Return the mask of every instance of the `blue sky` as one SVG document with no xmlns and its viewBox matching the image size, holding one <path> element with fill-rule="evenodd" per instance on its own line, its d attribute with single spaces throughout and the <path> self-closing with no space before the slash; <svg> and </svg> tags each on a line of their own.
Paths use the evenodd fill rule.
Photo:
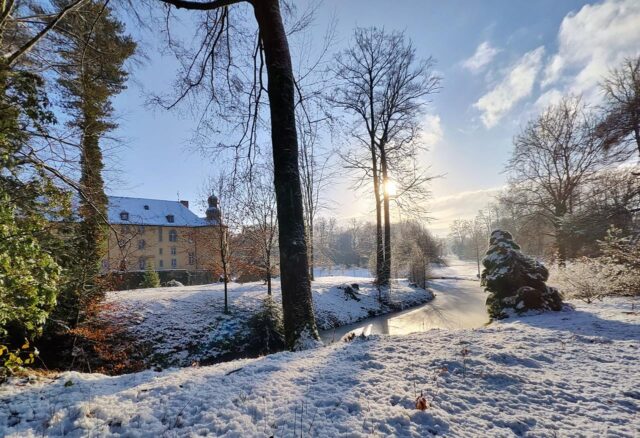
<svg viewBox="0 0 640 438">
<path fill-rule="evenodd" d="M 311 32 L 321 38 L 332 15 L 337 19 L 335 50 L 347 46 L 354 26 L 379 26 L 391 30 L 404 30 L 422 57 L 433 56 L 437 61 L 436 69 L 443 77 L 443 89 L 434 98 L 424 122 L 425 140 L 431 149 L 421 157 L 424 166 L 431 166 L 433 174 L 446 174 L 432 184 L 433 199 L 430 205 L 433 231 L 442 236 L 452 218 L 473 216 L 505 183 L 504 166 L 509 156 L 512 139 L 527 120 L 564 92 L 583 93 L 588 101 L 598 102 L 597 82 L 603 73 L 626 56 L 640 53 L 640 2 L 636 0 L 613 0 L 590 2 L 569 0 L 505 1 L 350 0 L 326 0 L 321 4 Z M 172 82 L 175 65 L 172 59 L 161 55 L 152 38 L 145 34 L 144 46 L 149 60 L 135 71 L 129 89 L 117 98 L 116 107 L 121 118 L 118 133 L 129 145 L 118 156 L 119 182 L 108 188 L 111 194 L 167 199 L 183 198 L 195 203 L 201 195 L 201 188 L 206 177 L 225 164 L 187 151 L 193 122 L 176 114 L 151 109 L 144 105 L 146 92 L 160 91 Z M 353 194 L 346 179 L 339 179 L 328 190 L 325 196 L 333 201 L 333 210 L 323 213 L 341 218 L 370 218 L 371 205 L 363 194 Z"/>
</svg>

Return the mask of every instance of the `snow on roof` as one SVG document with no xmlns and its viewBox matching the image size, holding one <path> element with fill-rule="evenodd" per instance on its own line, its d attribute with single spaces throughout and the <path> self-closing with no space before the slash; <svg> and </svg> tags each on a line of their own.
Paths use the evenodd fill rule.
<svg viewBox="0 0 640 438">
<path fill-rule="evenodd" d="M 162 200 L 113 196 L 108 196 L 108 217 L 109 223 L 115 224 L 153 225 L 176 226 L 191 226 L 189 227 L 212 225 L 204 218 L 200 218 L 179 201 Z"/>
</svg>

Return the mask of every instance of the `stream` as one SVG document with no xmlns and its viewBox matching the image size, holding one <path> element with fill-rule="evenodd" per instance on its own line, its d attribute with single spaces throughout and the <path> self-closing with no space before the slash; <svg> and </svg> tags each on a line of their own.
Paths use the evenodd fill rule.
<svg viewBox="0 0 640 438">
<path fill-rule="evenodd" d="M 475 277 L 475 264 L 455 259 L 451 259 L 447 267 L 436 270 L 435 275 L 439 275 L 445 278 L 429 280 L 428 286 L 435 294 L 435 298 L 428 303 L 402 311 L 369 318 L 356 323 L 320 332 L 320 336 L 324 343 L 331 343 L 339 340 L 348 333 L 353 332 L 357 335 L 363 334 L 367 335 L 374 334 L 404 335 L 439 328 L 447 329 L 466 328 L 476 328 L 485 325 L 489 320 L 485 305 L 486 294 Z"/>
</svg>

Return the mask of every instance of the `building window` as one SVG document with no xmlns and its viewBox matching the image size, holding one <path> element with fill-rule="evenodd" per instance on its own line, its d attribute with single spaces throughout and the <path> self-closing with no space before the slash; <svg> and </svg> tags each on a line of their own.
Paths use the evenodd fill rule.
<svg viewBox="0 0 640 438">
<path fill-rule="evenodd" d="M 174 223 L 174 215 L 168 215 L 166 216 L 167 222 L 172 223 Z"/>
<path fill-rule="evenodd" d="M 188 261 L 189 265 L 194 265 L 195 263 L 195 254 L 192 252 L 191 251 L 188 255 Z"/>
<path fill-rule="evenodd" d="M 144 210 L 149 210 L 149 205 L 144 205 Z"/>
<path fill-rule="evenodd" d="M 158 241 L 161 242 L 163 241 L 163 229 L 162 227 L 158 227 Z"/>
<path fill-rule="evenodd" d="M 129 213 L 125 211 L 122 211 L 120 214 L 120 219 L 124 221 L 128 221 L 129 219 Z"/>
<path fill-rule="evenodd" d="M 171 230 L 169 233 L 169 241 L 172 242 L 176 242 L 177 240 L 177 231 L 175 230 Z"/>
<path fill-rule="evenodd" d="M 173 258 L 172 260 L 171 258 L 171 267 L 175 269 L 176 267 L 177 269 L 177 259 Z"/>
<path fill-rule="evenodd" d="M 145 248 L 146 244 L 145 240 L 143 239 L 142 239 L 138 241 L 138 249 L 141 250 Z"/>
<path fill-rule="evenodd" d="M 159 254 L 162 255 L 163 253 L 163 248 L 159 248 Z"/>
<path fill-rule="evenodd" d="M 122 228 L 122 232 L 125 233 L 129 233 L 129 225 L 123 225 Z"/>
<path fill-rule="evenodd" d="M 146 268 L 146 261 L 144 257 L 140 257 L 139 260 L 139 269 L 141 270 L 145 270 Z"/>
<path fill-rule="evenodd" d="M 165 267 L 164 266 L 162 258 L 160 261 L 159 259 L 159 267 L 161 268 Z"/>
<path fill-rule="evenodd" d="M 139 234 L 144 234 L 145 229 L 143 225 L 138 225 L 137 230 Z"/>
<path fill-rule="evenodd" d="M 175 255 L 177 254 L 176 247 L 171 247 L 171 255 Z"/>
</svg>

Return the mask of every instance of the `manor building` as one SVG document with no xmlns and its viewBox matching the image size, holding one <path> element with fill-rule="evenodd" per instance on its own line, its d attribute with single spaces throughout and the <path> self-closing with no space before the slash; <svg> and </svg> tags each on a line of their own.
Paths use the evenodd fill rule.
<svg viewBox="0 0 640 438">
<path fill-rule="evenodd" d="M 160 271 L 167 270 L 216 270 L 220 261 L 220 234 L 223 230 L 220 213 L 215 195 L 209 198 L 209 207 L 206 218 L 199 217 L 189 209 L 189 201 L 175 201 L 125 197 L 108 196 L 107 219 L 110 227 L 107 254 L 102 263 L 102 272 L 125 271 L 138 271 L 150 268 Z"/>
</svg>

